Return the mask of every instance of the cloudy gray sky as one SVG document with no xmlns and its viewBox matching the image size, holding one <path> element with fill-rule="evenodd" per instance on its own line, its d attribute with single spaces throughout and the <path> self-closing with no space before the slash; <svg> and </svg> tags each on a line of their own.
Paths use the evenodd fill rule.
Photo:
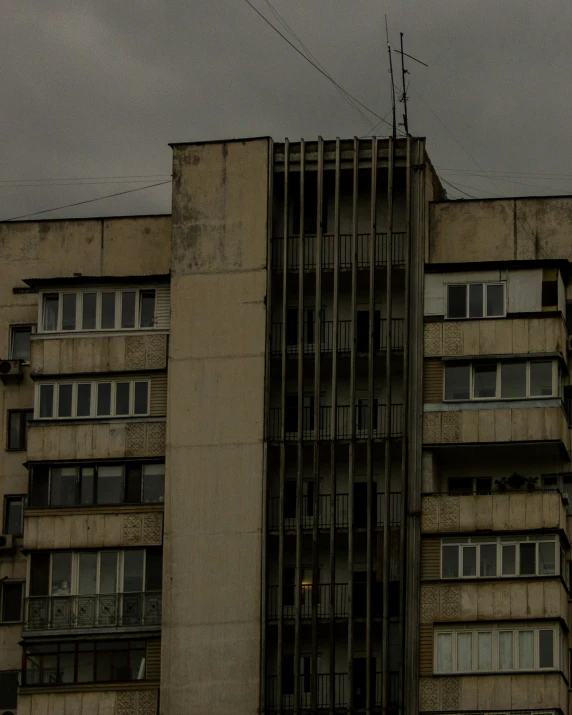
<svg viewBox="0 0 572 715">
<path fill-rule="evenodd" d="M 370 124 L 343 100 L 334 87 L 272 31 L 243 0 L 2 0 L 0 98 L 0 220 L 168 180 L 171 157 L 169 142 L 265 135 L 278 139 L 366 136 L 378 120 L 370 114 Z M 391 40 L 397 48 L 400 30 L 405 34 L 405 50 L 428 64 L 427 68 L 408 60 L 410 132 L 427 137 L 428 151 L 441 176 L 472 196 L 572 193 L 571 138 L 572 1 L 566 0 L 272 0 L 272 5 L 337 82 L 382 117 L 390 108 L 390 89 L 383 13 L 388 15 Z M 169 184 L 44 215 L 52 217 L 169 212 Z M 280 24 L 266 0 L 250 1 L 276 25 Z M 375 132 L 384 136 L 387 128 L 383 124 Z"/>
</svg>

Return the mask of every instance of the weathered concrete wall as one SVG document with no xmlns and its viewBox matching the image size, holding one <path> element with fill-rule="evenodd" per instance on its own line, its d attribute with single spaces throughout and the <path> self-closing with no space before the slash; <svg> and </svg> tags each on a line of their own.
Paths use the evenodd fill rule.
<svg viewBox="0 0 572 715">
<path fill-rule="evenodd" d="M 570 239 L 572 197 L 556 198 L 526 198 L 473 201 L 456 201 L 432 204 L 430 212 L 429 263 L 459 263 L 481 261 L 563 259 L 570 260 L 572 256 L 572 246 Z"/>
<path fill-rule="evenodd" d="M 156 713 L 158 697 L 158 689 L 147 689 L 114 690 L 99 688 L 73 692 L 35 693 L 29 690 L 21 693 L 18 702 L 18 715 L 62 715 L 70 713 L 77 715 L 146 715 Z"/>
<path fill-rule="evenodd" d="M 168 413 L 178 417 L 168 425 L 164 552 L 164 608 L 163 615 L 161 712 L 167 715 L 252 715 L 259 712 L 259 683 L 262 533 L 262 506 L 264 459 L 263 433 L 267 212 L 269 144 L 267 140 L 175 146 L 172 255 L 172 337 L 170 345 Z"/>
</svg>

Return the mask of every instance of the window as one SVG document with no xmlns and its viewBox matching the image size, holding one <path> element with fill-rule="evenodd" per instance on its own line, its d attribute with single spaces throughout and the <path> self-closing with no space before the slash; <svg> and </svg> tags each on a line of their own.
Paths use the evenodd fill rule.
<svg viewBox="0 0 572 715">
<path fill-rule="evenodd" d="M 4 526 L 3 533 L 15 536 L 22 536 L 23 532 L 23 512 L 25 501 L 25 495 L 18 495 L 14 496 L 4 496 Z"/>
<path fill-rule="evenodd" d="M 8 623 L 20 622 L 22 618 L 23 588 L 24 582 L 3 581 L 1 588 L 0 596 L 1 600 L 1 622 Z"/>
<path fill-rule="evenodd" d="M 37 407 L 39 419 L 63 419 L 89 417 L 113 417 L 135 415 L 147 415 L 149 411 L 149 381 L 145 380 L 123 381 L 67 383 L 43 383 L 37 385 Z"/>
<path fill-rule="evenodd" d="M 24 655 L 23 685 L 29 686 L 50 684 L 49 686 L 78 683 L 111 682 L 126 682 L 146 679 L 146 652 L 147 642 L 143 640 L 98 640 L 96 641 L 65 643 L 49 643 L 26 645 Z"/>
<path fill-rule="evenodd" d="M 109 289 L 98 291 L 92 290 L 84 291 L 72 290 L 68 291 L 44 293 L 41 301 L 42 311 L 41 332 L 101 330 L 126 330 L 156 327 L 156 289 L 140 289 L 118 290 Z"/>
<path fill-rule="evenodd" d="M 538 670 L 559 668 L 564 665 L 560 655 L 559 632 L 558 626 L 554 625 L 520 628 L 512 624 L 510 630 L 502 626 L 474 629 L 466 628 L 448 631 L 436 630 L 435 647 L 435 672 L 439 673 L 480 671 L 491 672 L 514 670 Z"/>
<path fill-rule="evenodd" d="M 558 310 L 558 269 L 544 269 L 542 282 L 541 305 L 544 310 Z"/>
<path fill-rule="evenodd" d="M 25 363 L 29 363 L 31 350 L 30 345 L 30 337 L 35 326 L 29 325 L 23 325 L 19 326 L 11 326 L 11 348 L 10 353 L 11 359 L 17 359 L 21 360 Z"/>
<path fill-rule="evenodd" d="M 15 709 L 17 706 L 18 684 L 18 673 L 14 672 L 10 673 L 4 672 L 0 674 L 0 710 L 5 709 Z"/>
<path fill-rule="evenodd" d="M 130 462 L 125 464 L 56 465 L 34 464 L 31 468 L 30 495 L 30 507 L 37 508 L 50 506 L 59 507 L 82 505 L 134 503 L 164 503 L 164 487 L 165 465 L 161 463 L 152 463 Z"/>
<path fill-rule="evenodd" d="M 451 362 L 445 364 L 445 400 L 517 399 L 522 398 L 549 397 L 557 396 L 558 368 L 556 361 L 548 360 L 529 361 L 460 363 Z"/>
<path fill-rule="evenodd" d="M 450 478 L 448 481 L 448 491 L 450 495 L 488 495 L 492 493 L 492 478 L 485 477 L 469 478 L 459 477 L 461 478 Z"/>
<path fill-rule="evenodd" d="M 27 447 L 27 432 L 28 424 L 33 418 L 33 410 L 9 410 L 7 422 L 8 424 L 7 449 L 25 451 Z"/>
<path fill-rule="evenodd" d="M 453 284 L 447 286 L 447 318 L 452 319 L 477 318 L 500 317 L 505 315 L 505 283 L 474 283 L 472 284 Z"/>
<path fill-rule="evenodd" d="M 441 556 L 441 570 L 442 578 L 496 578 L 504 576 L 531 576 L 554 575 L 560 573 L 560 563 L 564 569 L 558 537 L 554 535 L 483 537 L 451 537 L 442 539 Z"/>
</svg>

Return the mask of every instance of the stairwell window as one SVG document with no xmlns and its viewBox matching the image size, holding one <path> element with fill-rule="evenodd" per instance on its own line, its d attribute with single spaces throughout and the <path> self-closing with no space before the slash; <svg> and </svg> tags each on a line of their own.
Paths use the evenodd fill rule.
<svg viewBox="0 0 572 715">
<path fill-rule="evenodd" d="M 468 319 L 500 317 L 506 315 L 505 294 L 505 283 L 471 283 L 469 284 L 452 284 L 447 286 L 447 319 Z"/>
</svg>

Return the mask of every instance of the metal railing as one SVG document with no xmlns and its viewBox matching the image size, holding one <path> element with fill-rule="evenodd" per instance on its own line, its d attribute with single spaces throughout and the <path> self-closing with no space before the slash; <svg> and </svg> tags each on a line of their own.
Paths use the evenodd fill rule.
<svg viewBox="0 0 572 715">
<path fill-rule="evenodd" d="M 304 339 L 302 343 L 304 354 L 314 354 L 317 349 L 326 354 L 333 352 L 333 321 L 322 321 L 320 331 L 320 340 L 316 341 L 314 333 L 316 328 L 315 324 L 308 323 L 304 324 Z M 351 320 L 340 320 L 338 324 L 338 352 L 351 352 Z M 404 346 L 404 340 L 405 320 L 400 318 L 394 318 L 392 322 L 392 334 L 391 338 L 392 350 L 402 350 Z M 270 344 L 270 350 L 273 355 L 279 355 L 282 351 L 282 322 L 273 322 L 271 327 Z M 298 324 L 296 320 L 290 326 L 286 340 L 286 354 L 295 355 L 299 352 L 297 339 L 298 331 Z M 376 333 L 378 343 L 374 345 L 375 351 L 384 351 L 387 345 L 386 334 L 386 327 L 387 319 L 379 319 L 379 334 Z M 356 341 L 359 340 L 356 327 Z"/>
<path fill-rule="evenodd" d="M 320 494 L 318 500 L 318 510 L 315 514 L 315 506 L 313 497 L 302 495 L 301 512 L 301 525 L 303 529 L 313 529 L 317 518 L 319 529 L 329 529 L 331 524 L 331 494 Z M 335 497 L 335 526 L 339 528 L 348 528 L 350 523 L 349 504 L 349 495 L 345 493 L 337 493 Z M 280 525 L 280 497 L 273 496 L 268 498 L 267 519 L 267 529 L 276 531 Z M 389 527 L 398 527 L 401 522 L 401 492 L 391 492 L 389 508 Z M 383 527 L 385 518 L 385 493 L 376 491 L 375 500 L 375 513 L 374 522 L 377 528 Z M 284 530 L 296 530 L 297 521 L 295 513 L 290 510 L 290 504 L 284 515 Z M 358 528 L 360 523 L 368 518 L 359 512 L 360 508 L 354 505 L 354 525 Z"/>
<path fill-rule="evenodd" d="M 161 625 L 162 599 L 162 592 L 137 592 L 109 594 L 38 597 L 29 597 L 25 599 L 25 615 L 24 630 L 36 631 L 47 630 L 69 630 L 81 628 L 101 628 Z"/>
<path fill-rule="evenodd" d="M 373 254 L 375 267 L 382 267 L 387 265 L 389 254 L 393 265 L 402 267 L 405 263 L 406 243 L 406 232 L 393 232 L 391 243 L 387 233 L 376 233 L 372 244 L 370 232 L 357 234 L 356 249 L 356 260 L 357 268 L 368 268 Z M 352 234 L 339 234 L 338 265 L 341 270 L 349 270 L 352 266 Z M 335 262 L 334 234 L 323 234 L 322 238 L 321 253 L 321 262 L 323 270 L 332 270 Z M 316 269 L 316 235 L 305 235 L 303 241 L 303 269 L 307 271 Z M 300 236 L 290 236 L 287 241 L 287 254 L 286 258 L 288 270 L 299 270 L 300 254 L 299 248 Z M 283 270 L 284 256 L 284 237 L 273 237 L 272 242 L 272 268 L 276 270 Z"/>
<path fill-rule="evenodd" d="M 369 406 L 360 402 L 354 408 L 355 419 L 353 425 L 351 418 L 351 407 L 347 405 L 337 405 L 337 439 L 366 439 L 369 434 Z M 315 429 L 314 407 L 303 407 L 302 432 L 301 436 L 303 440 L 327 440 L 333 438 L 331 426 L 331 406 L 321 405 L 319 409 L 319 430 Z M 377 403 L 374 407 L 372 438 L 379 439 L 387 436 L 387 405 Z M 391 437 L 398 437 L 403 435 L 404 423 L 404 404 L 391 404 Z M 294 441 L 298 439 L 298 411 L 296 407 L 286 409 L 285 430 L 285 440 Z M 272 440 L 281 440 L 281 407 L 271 407 L 269 413 L 268 438 Z"/>
<path fill-rule="evenodd" d="M 302 584 L 300 596 L 300 617 L 304 619 L 311 619 L 315 607 L 317 618 L 330 618 L 332 612 L 330 600 L 331 592 L 331 584 L 316 584 L 315 590 L 311 584 Z M 334 617 L 343 618 L 349 616 L 349 585 L 345 583 L 333 585 Z M 295 584 L 284 584 L 282 590 L 282 605 L 284 618 L 295 618 Z M 268 587 L 267 612 L 267 617 L 272 620 L 277 619 L 280 614 L 280 595 L 279 586 L 272 585 Z M 316 598 L 314 606 L 311 599 Z"/>
</svg>

